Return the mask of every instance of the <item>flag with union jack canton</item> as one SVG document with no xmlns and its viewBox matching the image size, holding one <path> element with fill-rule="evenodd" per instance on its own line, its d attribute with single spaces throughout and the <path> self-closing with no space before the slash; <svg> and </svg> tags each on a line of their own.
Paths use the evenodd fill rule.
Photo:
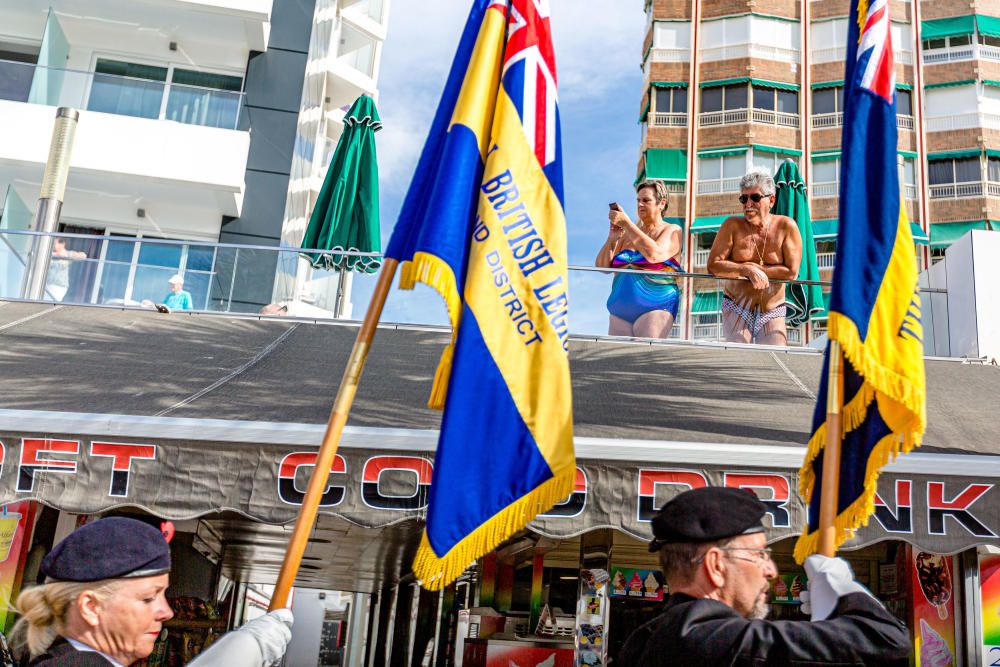
<svg viewBox="0 0 1000 667">
<path fill-rule="evenodd" d="M 835 525 L 838 548 L 873 513 L 877 479 L 881 468 L 897 455 L 918 445 L 926 426 L 922 331 L 914 243 L 899 190 L 895 93 L 895 69 L 890 29 L 889 0 L 852 0 L 845 71 L 845 103 L 841 158 L 839 231 L 828 328 L 829 339 L 839 341 L 844 357 L 844 393 L 839 494 Z M 826 435 L 829 345 L 813 421 L 813 433 L 800 474 L 800 493 L 808 503 L 807 524 L 796 546 L 795 555 L 800 562 L 817 549 L 823 461 Z"/>
<path fill-rule="evenodd" d="M 568 349 L 568 308 L 566 243 L 556 71 L 547 0 L 475 0 L 430 132 L 386 254 L 403 262 L 399 286 L 407 289 L 419 281 L 434 287 L 445 299 L 454 334 L 435 375 L 430 404 L 445 407 L 431 485 L 426 527 L 413 566 L 424 587 L 435 590 L 451 582 L 471 563 L 572 492 L 575 475 Z"/>
</svg>

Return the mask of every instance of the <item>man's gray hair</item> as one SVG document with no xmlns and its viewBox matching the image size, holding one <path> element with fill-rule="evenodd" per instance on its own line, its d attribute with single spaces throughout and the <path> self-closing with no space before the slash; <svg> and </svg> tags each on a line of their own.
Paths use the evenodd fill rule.
<svg viewBox="0 0 1000 667">
<path fill-rule="evenodd" d="M 669 199 L 669 193 L 666 184 L 661 180 L 648 179 L 640 182 L 636 187 L 636 191 L 637 193 L 645 188 L 652 189 L 657 202 Z"/>
<path fill-rule="evenodd" d="M 674 543 L 666 544 L 659 549 L 658 556 L 664 576 L 668 584 L 683 585 L 690 584 L 694 579 L 700 565 L 701 559 L 708 550 L 713 547 L 725 547 L 735 538 L 728 538 L 720 541 L 705 543 Z"/>
<path fill-rule="evenodd" d="M 760 168 L 755 168 L 746 173 L 742 178 L 739 185 L 741 190 L 750 189 L 756 187 L 760 188 L 761 194 L 769 196 L 774 194 L 776 189 L 775 183 L 772 176 L 766 169 Z"/>
</svg>

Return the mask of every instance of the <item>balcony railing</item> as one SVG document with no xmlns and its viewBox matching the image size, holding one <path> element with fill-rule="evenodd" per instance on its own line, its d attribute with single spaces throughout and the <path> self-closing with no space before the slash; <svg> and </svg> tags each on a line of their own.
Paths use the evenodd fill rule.
<svg viewBox="0 0 1000 667">
<path fill-rule="evenodd" d="M 748 57 L 792 63 L 800 63 L 800 51 L 795 49 L 748 43 L 705 48 L 701 49 L 701 57 L 703 61 L 714 61 Z"/>
<path fill-rule="evenodd" d="M 812 129 L 818 129 L 840 127 L 843 122 L 843 112 L 836 112 L 834 113 L 814 114 L 812 118 Z"/>
<path fill-rule="evenodd" d="M 1000 61 L 1000 48 L 981 44 L 975 44 L 943 49 L 923 50 L 923 63 L 927 65 L 974 59 Z"/>
<path fill-rule="evenodd" d="M 699 179 L 697 185 L 697 194 L 715 194 L 735 192 L 739 192 L 739 185 L 741 177 L 718 179 Z"/>
<path fill-rule="evenodd" d="M 315 321 L 331 319 L 341 286 L 338 272 L 311 268 L 298 248 L 242 245 L 76 234 L 59 234 L 73 254 L 51 257 L 42 301 L 121 308 L 154 308 L 171 294 L 168 280 L 177 273 L 184 279 L 183 290 L 190 294 L 191 308 L 179 304 L 175 309 L 208 312 L 241 313 L 255 316 L 282 315 L 279 305 L 287 307 L 287 315 Z M 605 337 L 608 319 L 603 296 L 610 292 L 612 281 L 626 273 L 672 281 L 681 293 L 681 303 L 690 305 L 690 314 L 681 307 L 670 336 L 712 342 L 726 342 L 725 315 L 719 311 L 722 291 L 733 293 L 733 281 L 701 273 L 657 273 L 627 269 L 601 269 L 590 266 L 569 266 L 569 294 L 586 296 L 573 301 L 572 334 Z M 40 238 L 48 235 L 35 232 L 0 231 L 0 299 L 17 299 L 23 297 L 24 267 L 32 262 Z M 447 327 L 447 318 L 443 308 L 414 308 L 411 298 L 387 300 L 382 322 Z M 375 274 L 352 273 L 349 301 L 359 305 L 346 318 L 359 320 L 376 284 Z M 925 297 L 924 316 L 925 336 L 949 327 L 933 327 L 934 316 L 947 318 L 946 304 Z M 382 258 L 374 253 L 335 253 L 308 250 L 339 260 L 351 257 L 360 262 L 375 264 Z M 789 345 L 807 343 L 803 332 L 788 333 Z M 921 290 L 935 297 L 942 297 L 943 290 Z M 943 349 L 930 340 L 928 350 Z M 270 304 L 259 303 L 261 299 L 272 299 Z M 693 324 L 686 332 L 684 322 Z"/>
<path fill-rule="evenodd" d="M 689 62 L 691 51 L 689 48 L 651 48 L 649 55 L 649 61 L 654 62 Z"/>
<path fill-rule="evenodd" d="M 675 181 L 665 180 L 661 182 L 665 185 L 668 192 L 676 194 L 683 194 L 686 192 L 685 181 Z"/>
<path fill-rule="evenodd" d="M 682 113 L 670 112 L 668 113 L 660 112 L 651 114 L 651 127 L 687 127 L 687 123 L 688 117 L 687 113 Z"/>
<path fill-rule="evenodd" d="M 180 123 L 235 130 L 245 98 L 243 92 L 98 72 L 45 67 L 29 63 L 0 60 L 0 99 L 53 106 L 65 106 L 126 116 L 175 121 Z"/>
<path fill-rule="evenodd" d="M 697 249 L 694 254 L 694 266 L 698 268 L 702 268 L 707 266 L 707 262 L 709 258 L 710 254 L 710 249 Z"/>
<path fill-rule="evenodd" d="M 836 181 L 832 182 L 818 182 L 813 184 L 812 189 L 812 195 L 815 197 L 834 197 L 838 195 L 839 191 L 839 182 Z"/>
<path fill-rule="evenodd" d="M 979 128 L 988 129 L 1000 129 L 1000 114 L 980 112 L 931 117 L 927 117 L 927 131 L 944 131 Z"/>
<path fill-rule="evenodd" d="M 846 46 L 836 46 L 827 48 L 815 49 L 812 50 L 812 62 L 817 63 L 836 62 L 843 61 L 846 57 Z M 900 64 L 907 65 L 912 65 L 914 61 L 913 52 L 908 50 L 898 50 L 894 52 L 895 61 Z"/>
<path fill-rule="evenodd" d="M 754 108 L 750 109 L 745 108 L 722 111 L 701 113 L 699 117 L 699 126 L 706 127 L 746 123 L 749 122 L 793 128 L 799 128 L 799 118 L 798 114 L 779 112 Z"/>
<path fill-rule="evenodd" d="M 897 129 L 910 130 L 914 130 L 914 119 L 912 116 L 902 115 L 897 115 L 896 119 L 896 123 Z"/>
<path fill-rule="evenodd" d="M 901 186 L 903 198 L 909 200 L 917 200 L 917 188 L 915 184 L 904 184 Z"/>
<path fill-rule="evenodd" d="M 971 198 L 982 197 L 985 189 L 985 183 L 976 181 L 978 182 L 968 182 L 930 185 L 929 191 L 931 199 L 948 199 Z"/>
<path fill-rule="evenodd" d="M 820 270 L 832 269 L 834 267 L 835 257 L 835 253 L 817 253 L 816 257 L 817 261 L 817 265 Z"/>
</svg>

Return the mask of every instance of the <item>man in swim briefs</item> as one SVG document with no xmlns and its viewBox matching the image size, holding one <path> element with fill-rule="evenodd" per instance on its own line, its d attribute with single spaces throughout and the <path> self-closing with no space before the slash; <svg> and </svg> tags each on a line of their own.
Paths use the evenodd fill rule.
<svg viewBox="0 0 1000 667">
<path fill-rule="evenodd" d="M 743 216 L 730 216 L 722 223 L 711 250 L 707 268 L 712 274 L 721 278 L 740 278 L 724 282 L 722 306 L 723 327 L 727 341 L 775 345 L 787 345 L 785 293 L 785 284 L 770 281 L 796 279 L 801 259 L 802 241 L 795 221 L 788 217 L 769 213 L 775 201 L 775 183 L 767 170 L 753 169 L 741 179 L 739 200 L 743 207 Z"/>
</svg>

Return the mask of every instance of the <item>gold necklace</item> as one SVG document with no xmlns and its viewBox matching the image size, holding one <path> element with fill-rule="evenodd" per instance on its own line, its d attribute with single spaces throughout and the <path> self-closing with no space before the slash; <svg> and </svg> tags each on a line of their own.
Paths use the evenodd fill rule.
<svg viewBox="0 0 1000 667">
<path fill-rule="evenodd" d="M 764 253 L 766 250 L 766 244 L 769 231 L 769 222 L 764 229 L 764 237 L 762 245 L 759 249 L 758 246 L 755 234 L 752 237 L 755 252 L 758 256 L 760 266 L 764 266 Z"/>
</svg>

